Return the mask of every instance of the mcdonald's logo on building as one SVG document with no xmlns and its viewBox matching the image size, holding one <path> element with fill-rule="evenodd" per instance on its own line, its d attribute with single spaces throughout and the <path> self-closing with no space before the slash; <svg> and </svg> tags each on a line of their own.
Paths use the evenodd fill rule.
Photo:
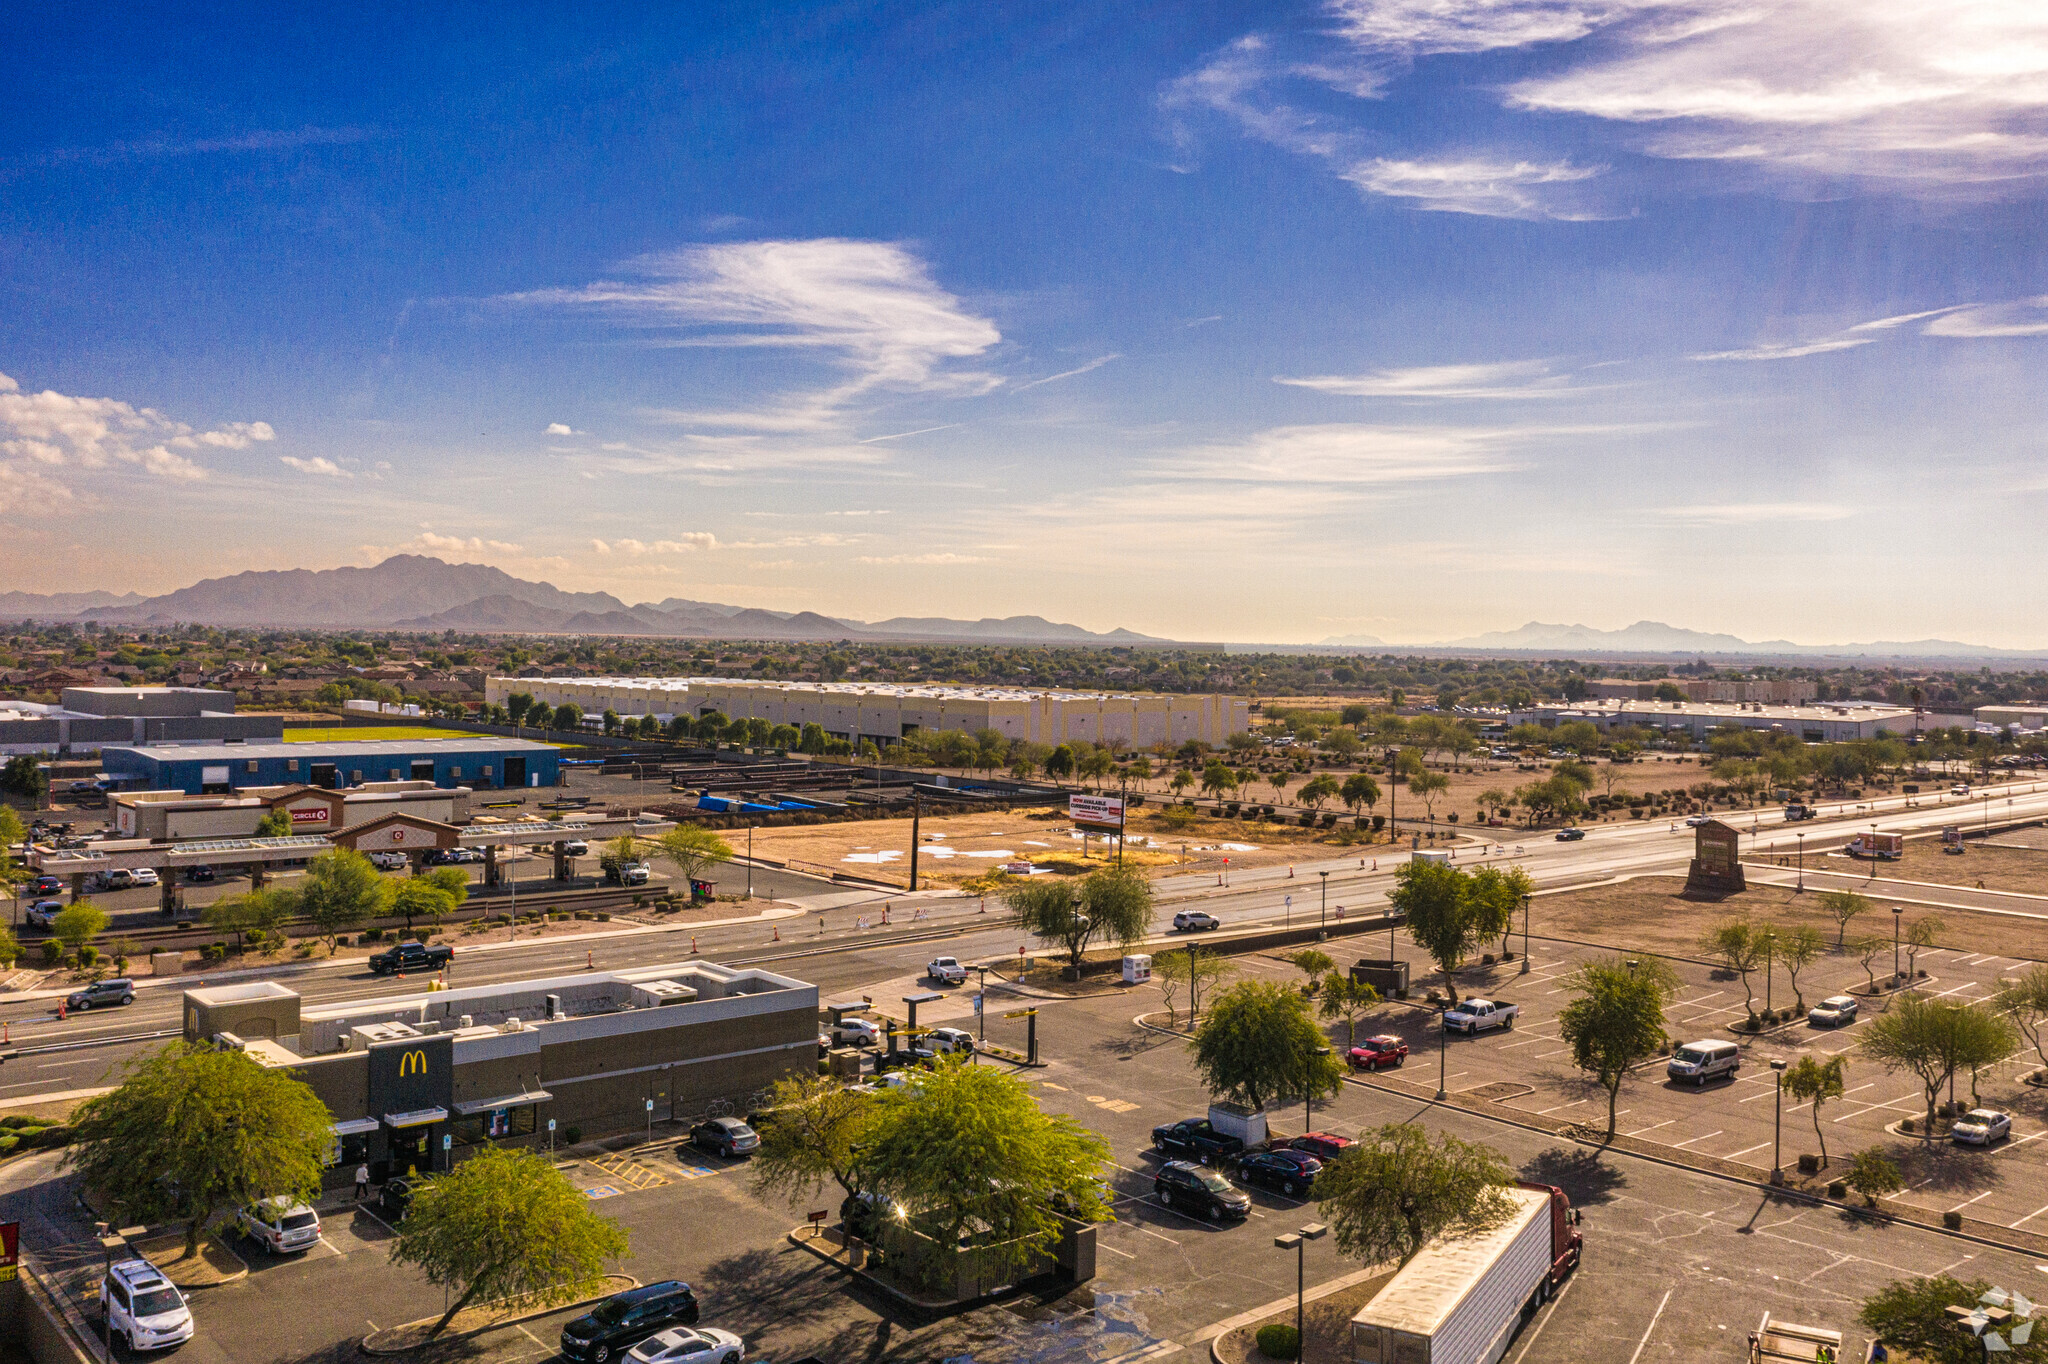
<svg viewBox="0 0 2048 1364">
<path fill-rule="evenodd" d="M 406 1051 L 401 1058 L 398 1072 L 400 1079 L 416 1074 L 424 1077 L 429 1071 L 426 1053 L 421 1049 L 414 1048 Z"/>
</svg>

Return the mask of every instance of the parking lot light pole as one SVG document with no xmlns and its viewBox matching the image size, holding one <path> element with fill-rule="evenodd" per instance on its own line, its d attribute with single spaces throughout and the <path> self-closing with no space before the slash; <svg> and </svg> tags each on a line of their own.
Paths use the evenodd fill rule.
<svg viewBox="0 0 2048 1364">
<path fill-rule="evenodd" d="M 1798 831 L 1795 835 L 1798 846 L 1798 883 L 1796 887 L 1796 893 L 1803 893 L 1804 889 L 1803 870 L 1803 847 L 1804 831 Z"/>
<path fill-rule="evenodd" d="M 1435 1094 L 1435 1099 L 1440 1102 L 1447 1098 L 1447 1044 L 1448 1034 L 1447 1015 L 1453 1003 L 1447 998 L 1440 1007 L 1440 1076 L 1439 1087 Z"/>
<path fill-rule="evenodd" d="M 1530 950 L 1530 914 L 1532 895 L 1525 893 L 1522 897 L 1522 907 L 1524 911 L 1524 951 L 1521 965 L 1520 974 L 1528 974 L 1531 970 L 1529 954 Z"/>
<path fill-rule="evenodd" d="M 1294 1249 L 1297 1253 L 1297 1342 L 1296 1357 L 1298 1361 L 1305 1359 L 1304 1343 L 1302 1339 L 1305 1297 L 1305 1246 L 1307 1241 L 1322 1238 L 1329 1230 L 1325 1224 L 1311 1223 L 1294 1232 L 1277 1235 L 1273 1240 L 1277 1249 Z"/>
<path fill-rule="evenodd" d="M 1770 1181 L 1774 1187 L 1784 1184 L 1784 1173 L 1781 1159 L 1782 1101 L 1786 1063 L 1783 1059 L 1774 1059 L 1770 1061 L 1774 1084 L 1774 1119 L 1773 1164 Z"/>
<path fill-rule="evenodd" d="M 1900 973 L 1900 926 L 1902 921 L 1903 909 L 1902 905 L 1893 905 L 1892 910 L 1894 917 L 1894 988 L 1898 984 Z"/>
<path fill-rule="evenodd" d="M 1326 869 L 1317 873 L 1321 879 L 1321 900 L 1322 926 L 1327 929 L 1327 883 L 1330 872 Z"/>
<path fill-rule="evenodd" d="M 1312 1116 L 1312 1088 L 1305 1088 L 1304 1097 L 1304 1136 L 1313 1129 Z M 1325 1046 L 1316 1049 L 1315 1055 L 1319 1057 L 1332 1055 L 1332 1048 Z"/>
</svg>

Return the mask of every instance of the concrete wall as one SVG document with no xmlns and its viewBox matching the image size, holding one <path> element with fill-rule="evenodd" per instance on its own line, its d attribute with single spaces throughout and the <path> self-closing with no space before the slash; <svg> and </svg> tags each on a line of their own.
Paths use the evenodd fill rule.
<svg viewBox="0 0 2048 1364">
<path fill-rule="evenodd" d="M 22 1349 L 35 1364 L 91 1364 L 97 1356 L 85 1353 L 62 1323 L 63 1313 L 38 1279 L 34 1263 L 24 1254 L 21 1276 L 12 1282 L 0 1282 L 0 1338 Z"/>
</svg>

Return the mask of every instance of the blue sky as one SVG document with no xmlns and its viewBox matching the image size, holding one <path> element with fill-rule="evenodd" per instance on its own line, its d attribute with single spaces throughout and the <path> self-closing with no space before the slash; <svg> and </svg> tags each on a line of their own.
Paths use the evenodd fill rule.
<svg viewBox="0 0 2048 1364">
<path fill-rule="evenodd" d="M 17 19 L 0 66 L 0 403 L 0 581 L 25 590 L 167 589 L 220 572 L 367 562 L 403 548 L 638 600 L 686 597 L 854 616 L 1034 614 L 1187 638 L 1293 642 L 1354 633 L 1413 643 L 1547 619 L 1614 627 L 1639 619 L 1811 642 L 1932 636 L 2043 646 L 2044 357 L 2048 357 L 2048 14 L 2035 4 L 1847 5 L 1795 0 L 1340 0 L 1304 6 L 908 5 L 622 7 L 609 18 L 522 6 L 297 16 L 165 6 Z"/>
</svg>

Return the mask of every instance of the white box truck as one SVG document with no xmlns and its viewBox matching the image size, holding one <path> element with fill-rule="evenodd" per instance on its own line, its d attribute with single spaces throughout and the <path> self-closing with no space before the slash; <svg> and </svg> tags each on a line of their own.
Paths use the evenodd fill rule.
<svg viewBox="0 0 2048 1364">
<path fill-rule="evenodd" d="M 1401 1269 L 1351 1321 L 1353 1364 L 1495 1364 L 1503 1355 L 1519 1328 L 1579 1264 L 1581 1245 L 1578 1216 L 1561 1188 L 1524 1183 L 1504 1191 L 1514 1204 L 1513 1214 L 1499 1226 L 1465 1238 L 1433 1240 Z"/>
</svg>

